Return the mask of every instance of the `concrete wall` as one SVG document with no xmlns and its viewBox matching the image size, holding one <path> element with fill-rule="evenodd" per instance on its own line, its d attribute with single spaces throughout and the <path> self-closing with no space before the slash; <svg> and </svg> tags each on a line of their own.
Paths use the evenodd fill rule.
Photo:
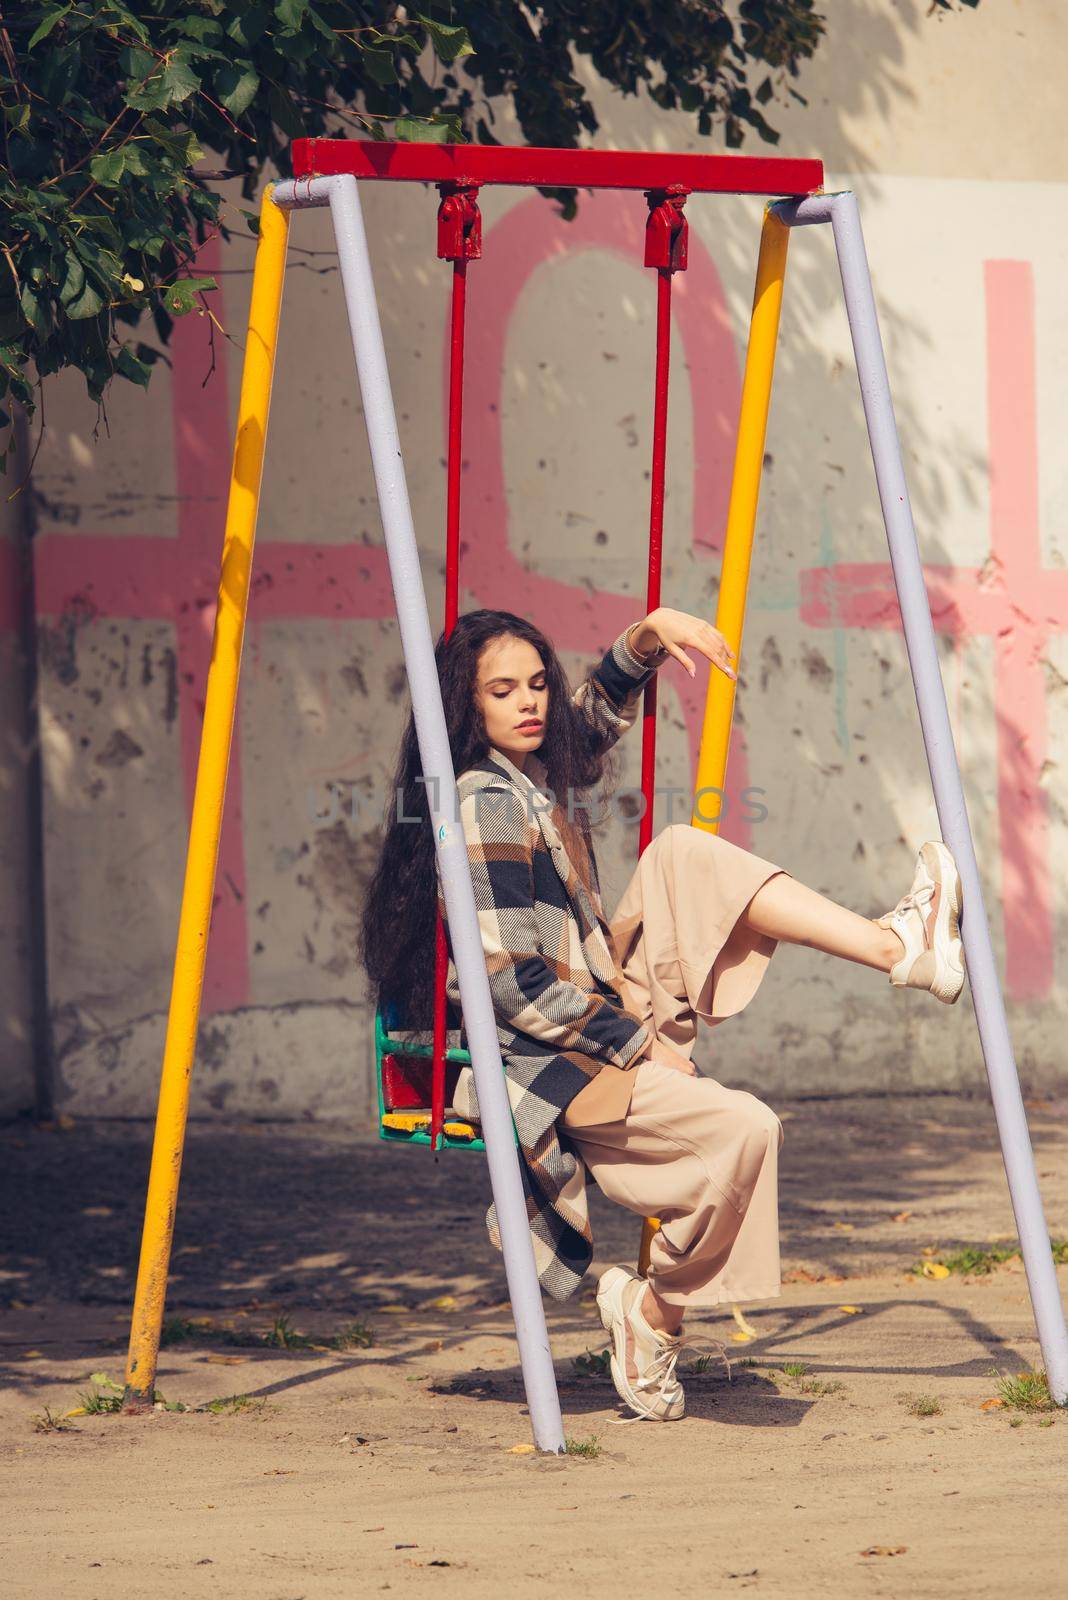
<svg viewBox="0 0 1068 1600">
<path fill-rule="evenodd" d="M 938 20 L 912 0 L 845 0 L 831 10 L 831 37 L 800 85 L 810 104 L 779 113 L 782 153 L 824 156 L 829 185 L 860 194 L 920 537 L 939 623 L 944 674 L 1022 1076 L 1033 1089 L 1066 1082 L 1060 1041 L 1068 997 L 1059 951 L 1067 832 L 1057 779 L 1068 726 L 1064 504 L 1066 170 L 1050 59 L 1064 49 L 1067 24 L 1055 3 L 1005 3 Z M 49 978 L 60 1107 L 76 1114 L 141 1115 L 153 1109 L 162 1047 L 253 247 L 240 238 L 201 260 L 222 270 L 213 353 L 207 319 L 186 318 L 148 396 L 116 385 L 103 428 L 74 382 L 53 384 L 37 486 Z M 363 1119 L 370 1109 L 371 1016 L 351 948 L 406 707 L 406 686 L 327 218 L 305 213 L 296 220 L 194 1094 L 195 1114 Z M 762 787 L 768 820 L 747 825 L 735 804 L 723 833 L 867 915 L 882 912 L 910 885 L 916 847 L 937 830 L 830 241 L 811 229 L 793 240 L 732 760 L 731 788 Z M 522 606 L 551 633 L 575 676 L 643 608 L 655 290 L 641 263 L 642 196 L 586 196 L 572 225 L 539 196 L 514 190 L 485 196 L 485 260 L 471 270 L 462 606 Z M 748 1013 L 702 1041 L 700 1060 L 717 1077 L 764 1093 L 983 1087 L 970 999 L 950 1010 L 862 968 L 783 947 Z M 735 196 L 691 200 L 691 268 L 677 286 L 663 603 L 711 616 L 762 204 Z M 434 193 L 383 186 L 364 190 L 379 292 L 433 619 L 442 617 L 444 378 L 448 269 L 434 259 Z M 670 666 L 660 675 L 660 783 L 692 787 L 705 686 Z M 592 83 L 607 146 L 704 150 L 686 121 Z M 634 865 L 638 827 L 617 821 L 598 848 L 609 915 Z M 639 784 L 640 735 L 627 740 L 624 784 Z"/>
</svg>

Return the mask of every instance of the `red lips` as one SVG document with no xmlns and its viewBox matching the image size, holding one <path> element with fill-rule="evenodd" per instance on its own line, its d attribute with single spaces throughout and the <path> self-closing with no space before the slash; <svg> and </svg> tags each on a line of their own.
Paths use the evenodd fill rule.
<svg viewBox="0 0 1068 1600">
<path fill-rule="evenodd" d="M 543 725 L 540 721 L 532 720 L 516 726 L 518 731 L 534 730 L 542 727 Z"/>
</svg>

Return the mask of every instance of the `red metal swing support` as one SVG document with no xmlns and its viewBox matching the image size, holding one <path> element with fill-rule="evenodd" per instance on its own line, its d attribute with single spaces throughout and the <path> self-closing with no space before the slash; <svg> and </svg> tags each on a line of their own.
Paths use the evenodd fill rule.
<svg viewBox="0 0 1068 1600">
<path fill-rule="evenodd" d="M 447 641 L 458 617 L 464 356 L 466 315 L 466 278 L 468 261 L 481 259 L 482 233 L 477 184 L 460 179 L 443 182 L 438 186 L 441 197 L 437 220 L 437 257 L 452 262 L 453 272 L 450 332 L 444 633 Z M 436 922 L 434 1032 L 433 1039 L 430 1149 L 437 1154 L 444 1124 L 446 1084 L 445 1059 L 446 1043 L 448 954 L 443 921 L 439 909 Z"/>
<path fill-rule="evenodd" d="M 646 609 L 649 613 L 660 605 L 670 356 L 672 279 L 675 272 L 687 269 L 688 224 L 682 210 L 689 190 L 678 184 L 645 192 L 650 212 L 646 224 L 644 266 L 657 269 L 657 319 Z M 656 751 L 657 678 L 654 674 L 645 685 L 643 705 L 641 784 L 644 808 L 640 819 L 638 851 L 639 858 L 652 839 Z"/>
</svg>

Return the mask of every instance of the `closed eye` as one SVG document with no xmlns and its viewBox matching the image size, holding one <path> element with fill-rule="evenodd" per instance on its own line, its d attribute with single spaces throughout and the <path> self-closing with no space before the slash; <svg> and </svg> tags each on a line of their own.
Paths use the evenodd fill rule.
<svg viewBox="0 0 1068 1600">
<path fill-rule="evenodd" d="M 512 691 L 507 690 L 503 691 L 492 691 L 494 698 L 507 698 Z M 535 692 L 541 692 L 546 686 L 545 684 L 533 685 Z"/>
</svg>

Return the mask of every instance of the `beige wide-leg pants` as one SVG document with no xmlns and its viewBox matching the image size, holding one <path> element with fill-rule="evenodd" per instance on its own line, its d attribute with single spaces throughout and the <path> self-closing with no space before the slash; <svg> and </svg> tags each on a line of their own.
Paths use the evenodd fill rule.
<svg viewBox="0 0 1068 1600">
<path fill-rule="evenodd" d="M 640 1216 L 658 1216 L 662 1225 L 652 1244 L 649 1280 L 665 1302 L 687 1308 L 773 1297 L 781 1292 L 776 1164 L 784 1130 L 774 1111 L 755 1096 L 704 1076 L 692 1077 L 656 1062 L 644 1060 L 636 1069 L 628 1111 L 614 1120 L 570 1128 L 566 1112 L 561 1127 L 605 1195 Z M 713 1027 L 741 1010 L 757 990 L 778 942 L 749 930 L 740 917 L 760 886 L 783 868 L 704 830 L 679 823 L 663 830 L 644 851 L 609 927 L 624 980 L 626 1004 L 678 1052 L 692 1058 L 699 1018 Z"/>
</svg>

